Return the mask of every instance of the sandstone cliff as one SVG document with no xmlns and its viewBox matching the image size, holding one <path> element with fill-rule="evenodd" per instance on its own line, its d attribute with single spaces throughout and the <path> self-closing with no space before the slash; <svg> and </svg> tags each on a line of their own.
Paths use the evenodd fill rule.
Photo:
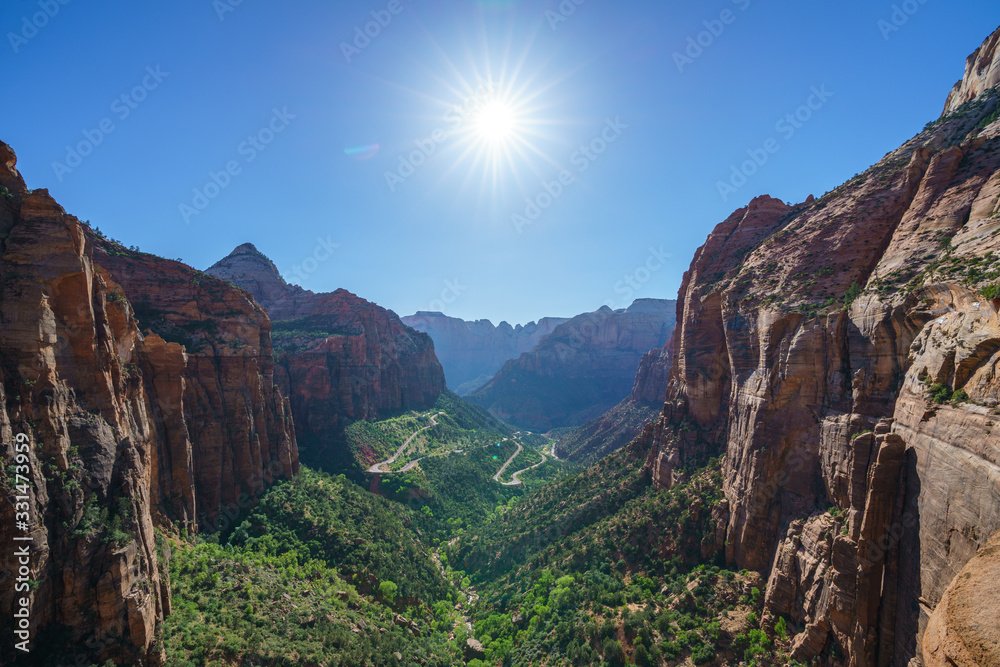
<svg viewBox="0 0 1000 667">
<path fill-rule="evenodd" d="M 785 616 L 797 633 L 793 658 L 833 665 L 904 665 L 919 659 L 919 637 L 955 576 L 1000 527 L 1000 442 L 998 438 L 1000 307 L 1000 95 L 983 89 L 982 61 L 993 61 L 999 30 L 972 59 L 965 81 L 952 94 L 949 112 L 878 164 L 822 198 L 791 207 L 768 197 L 759 198 L 718 226 L 695 257 L 681 287 L 674 360 L 663 414 L 654 428 L 647 468 L 657 485 L 671 485 L 679 468 L 723 453 L 725 503 L 716 508 L 717 545 L 729 562 L 767 576 L 765 625 Z"/>
<path fill-rule="evenodd" d="M 28 191 L 16 170 L 16 158 L 7 145 L 0 143 L 0 372 L 0 433 L 5 461 L 13 462 L 16 435 L 29 442 L 30 522 L 31 637 L 36 657 L 51 649 L 65 665 L 108 661 L 135 665 L 158 664 L 164 659 L 155 637 L 170 604 L 167 568 L 169 549 L 153 530 L 155 525 L 198 530 L 197 517 L 211 527 L 220 505 L 232 499 L 244 508 L 267 480 L 293 474 L 297 466 L 295 441 L 286 402 L 269 377 L 270 353 L 266 317 L 239 291 L 221 282 L 211 294 L 198 288 L 195 272 L 178 264 L 129 251 L 96 238 L 87 226 L 68 214 L 43 190 Z M 218 316 L 220 306 L 240 312 L 216 323 L 216 336 L 193 334 L 207 349 L 187 355 L 181 346 L 141 330 L 128 289 L 151 280 L 145 271 L 195 282 L 177 290 L 176 312 L 165 313 L 178 327 Z M 16 477 L 4 474 L 0 487 L 0 541 L 9 546 L 24 532 L 15 523 Z M 18 594 L 13 585 L 20 564 L 10 548 L 0 558 L 0 607 L 13 611 Z M 221 341 L 239 337 L 247 346 L 237 351 L 220 348 Z M 6 641 L 0 661 L 11 665 L 15 657 Z M 3 615 L 2 631 L 11 637 L 10 613 Z M 153 304 L 168 298 L 153 290 Z M 113 259 L 104 248 L 123 254 Z"/>
<path fill-rule="evenodd" d="M 1000 35 L 994 33 L 975 51 L 967 58 L 964 77 L 954 87 L 947 99 L 944 111 L 945 114 L 951 113 L 967 102 L 971 101 L 986 91 L 1000 84 Z"/>
<path fill-rule="evenodd" d="M 963 569 L 946 591 L 931 617 L 922 644 L 924 662 L 927 667 L 983 667 L 1000 664 L 1000 587 L 996 586 L 1000 578 L 1000 533 L 997 533 Z"/>
<path fill-rule="evenodd" d="M 526 429 L 542 432 L 555 428 L 577 426 L 604 413 L 628 396 L 635 382 L 636 374 L 643 357 L 650 349 L 662 347 L 672 335 L 676 313 L 674 300 L 640 299 L 626 309 L 613 311 L 606 306 L 595 312 L 580 315 L 559 326 L 530 352 L 507 362 L 491 381 L 466 398 L 485 407 L 499 418 Z"/>
<path fill-rule="evenodd" d="M 449 388 L 461 395 L 467 394 L 483 385 L 498 372 L 505 362 L 533 349 L 543 338 L 569 319 L 549 317 L 524 325 L 513 327 L 505 321 L 495 327 L 489 320 L 467 321 L 433 312 L 419 312 L 414 315 L 401 318 L 404 323 L 419 331 L 429 334 L 434 341 L 436 353 L 444 369 Z"/>
<path fill-rule="evenodd" d="M 627 444 L 639 435 L 645 426 L 656 419 L 662 410 L 670 373 L 672 344 L 668 342 L 663 348 L 652 350 L 643 356 L 636 374 L 631 394 L 625 399 L 598 418 L 558 436 L 555 451 L 559 457 L 586 464 L 592 463 Z"/>
<path fill-rule="evenodd" d="M 409 328 L 393 313 L 343 290 L 327 293 L 314 293 L 284 282 L 273 263 L 250 244 L 244 244 L 205 272 L 247 290 L 270 315 L 273 322 L 274 349 L 278 360 L 276 371 L 277 381 L 289 396 L 297 432 L 310 461 L 324 465 L 344 454 L 338 434 L 348 422 L 364 419 L 377 419 L 402 410 L 430 408 L 445 389 L 444 374 L 429 336 Z"/>
</svg>

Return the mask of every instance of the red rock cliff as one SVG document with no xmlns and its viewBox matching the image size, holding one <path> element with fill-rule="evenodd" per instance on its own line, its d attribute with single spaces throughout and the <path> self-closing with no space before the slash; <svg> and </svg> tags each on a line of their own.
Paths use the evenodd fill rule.
<svg viewBox="0 0 1000 667">
<path fill-rule="evenodd" d="M 297 465 L 295 439 L 285 400 L 271 381 L 271 357 L 266 318 L 243 293 L 223 283 L 205 289 L 191 283 L 197 274 L 184 266 L 126 250 L 93 238 L 89 229 L 64 211 L 44 190 L 29 192 L 18 174 L 14 152 L 0 142 L 0 304 L 0 433 L 5 461 L 13 462 L 15 436 L 29 439 L 31 528 L 31 637 L 36 650 L 68 640 L 80 655 L 59 654 L 63 662 L 77 664 L 113 660 L 121 664 L 159 664 L 164 658 L 154 639 L 171 602 L 166 572 L 169 550 L 157 540 L 153 526 L 170 520 L 195 530 L 194 517 L 203 517 L 209 527 L 220 505 L 239 500 L 238 493 L 259 491 L 265 480 L 292 475 Z M 214 322 L 212 337 L 193 326 L 191 337 L 207 346 L 191 353 L 139 328 L 133 298 L 151 284 L 149 307 L 163 307 L 163 317 L 181 328 L 193 322 Z M 15 478 L 4 475 L 0 484 L 0 541 L 9 546 L 20 532 L 14 521 Z M 0 559 L 0 606 L 12 611 L 19 564 L 7 549 Z M 11 615 L 4 614 L 1 630 L 10 636 Z M 239 338 L 244 346 L 225 348 L 223 343 Z"/>
<path fill-rule="evenodd" d="M 245 244 L 208 269 L 208 273 L 247 289 L 270 314 L 273 320 L 279 382 L 289 395 L 299 437 L 327 446 L 341 427 L 353 420 L 379 418 L 396 411 L 429 408 L 445 389 L 444 371 L 436 358 L 431 338 L 404 325 L 396 314 L 341 289 L 331 293 L 314 293 L 285 283 L 273 263 L 250 244 Z"/>
<path fill-rule="evenodd" d="M 725 502 L 715 510 L 721 529 L 716 541 L 729 562 L 767 576 L 765 624 L 785 616 L 796 632 L 794 658 L 831 664 L 904 666 L 919 658 L 918 641 L 932 613 L 958 572 L 1000 527 L 1000 382 L 996 371 L 1000 361 L 1000 122 L 996 122 L 1000 95 L 980 88 L 966 102 L 866 172 L 825 196 L 794 207 L 761 197 L 719 225 L 696 255 L 682 285 L 667 403 L 655 429 L 647 467 L 656 484 L 671 485 L 677 468 L 723 453 Z M 991 54 L 1000 31 L 978 52 Z M 979 84 L 968 79 L 956 89 L 976 91 Z M 968 76 L 982 79 L 978 64 Z"/>
</svg>

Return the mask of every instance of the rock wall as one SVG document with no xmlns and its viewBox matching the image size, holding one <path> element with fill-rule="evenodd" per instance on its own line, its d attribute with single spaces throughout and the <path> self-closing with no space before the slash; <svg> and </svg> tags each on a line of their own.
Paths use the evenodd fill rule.
<svg viewBox="0 0 1000 667">
<path fill-rule="evenodd" d="M 331 293 L 314 293 L 285 283 L 272 262 L 250 244 L 244 244 L 207 270 L 208 274 L 228 281 L 248 291 L 270 315 L 273 322 L 272 336 L 278 363 L 276 371 L 277 382 L 290 397 L 292 411 L 299 436 L 314 442 L 335 440 L 337 432 L 349 421 L 382 418 L 396 411 L 429 408 L 445 390 L 444 372 L 435 355 L 434 346 L 429 336 L 407 327 L 396 314 L 341 289 Z"/>
<path fill-rule="evenodd" d="M 794 658 L 833 665 L 880 666 L 920 663 L 918 644 L 928 620 L 955 576 L 1000 527 L 1000 445 L 994 432 L 1000 401 L 997 280 L 1000 274 L 1000 122 L 995 121 L 1000 96 L 987 92 L 939 120 L 870 170 L 823 197 L 792 207 L 761 197 L 718 226 L 698 253 L 682 285 L 673 365 L 663 413 L 655 428 L 646 468 L 656 483 L 665 487 L 677 480 L 677 469 L 723 453 L 725 502 L 716 510 L 721 529 L 716 544 L 730 562 L 767 576 L 764 625 L 785 617 L 796 631 Z"/>
<path fill-rule="evenodd" d="M 653 350 L 643 355 L 636 373 L 632 391 L 629 396 L 598 418 L 557 436 L 556 453 L 559 457 L 586 464 L 592 463 L 632 441 L 641 433 L 646 425 L 656 420 L 661 413 L 670 374 L 672 342 L 668 342 L 663 348 Z"/>
<path fill-rule="evenodd" d="M 489 381 L 501 368 L 505 362 L 531 350 L 546 336 L 569 319 L 548 317 L 526 325 L 513 327 L 505 321 L 495 326 L 488 320 L 466 321 L 434 312 L 419 312 L 414 315 L 401 318 L 404 323 L 431 336 L 434 342 L 436 353 L 444 369 L 449 388 L 461 395 L 468 394 Z"/>
<path fill-rule="evenodd" d="M 580 315 L 560 325 L 530 352 L 507 362 L 491 381 L 466 398 L 488 409 L 497 417 L 526 429 L 542 432 L 555 428 L 580 425 L 603 414 L 630 395 L 640 363 L 650 349 L 663 347 L 674 331 L 675 301 L 642 298 L 626 309 L 614 311 L 606 306 L 595 312 Z"/>
<path fill-rule="evenodd" d="M 14 590 L 21 564 L 9 549 L 0 558 L 0 607 L 15 610 L 15 599 L 27 594 L 31 603 L 31 645 L 37 654 L 53 649 L 64 663 L 83 664 L 113 660 L 120 664 L 157 665 L 165 659 L 155 639 L 162 619 L 171 610 L 167 571 L 169 548 L 153 529 L 170 521 L 197 531 L 196 516 L 211 518 L 236 490 L 259 491 L 265 479 L 293 474 L 297 466 L 295 440 L 284 399 L 270 381 L 265 362 L 271 360 L 264 317 L 240 321 L 252 304 L 238 291 L 224 284 L 225 304 L 245 310 L 234 316 L 251 345 L 229 359 L 224 352 L 186 355 L 180 346 L 141 331 L 127 289 L 101 261 L 111 258 L 97 249 L 90 229 L 65 212 L 44 190 L 28 191 L 16 170 L 16 157 L 7 145 L 0 147 L 0 286 L 0 434 L 5 461 L 14 462 L 16 438 L 27 439 L 30 474 L 30 594 Z M 0 541 L 10 546 L 22 532 L 15 523 L 16 476 L 4 475 L 0 484 Z M 140 256 L 136 272 L 118 271 L 126 283 L 147 268 L 176 264 L 114 247 L 122 266 Z M 215 297 L 202 294 L 178 307 L 188 315 Z M 6 640 L 0 650 L 1 663 L 12 664 L 18 655 Z M 13 619 L 6 613 L 0 623 L 4 637 L 12 637 Z M 230 320 L 217 325 L 226 333 Z M 74 646 L 78 655 L 61 651 Z"/>
<path fill-rule="evenodd" d="M 149 353 L 143 359 L 144 376 L 149 379 L 158 417 L 156 424 L 162 442 L 167 444 L 159 458 L 161 502 L 174 510 L 169 517 L 187 528 L 192 521 L 209 530 L 218 526 L 220 508 L 246 507 L 246 498 L 255 496 L 274 480 L 288 478 L 298 472 L 298 454 L 290 402 L 276 380 L 276 368 L 270 335 L 271 323 L 265 311 L 243 291 L 181 263 L 131 251 L 98 237 L 95 241 L 94 261 L 121 286 L 120 294 L 132 304 Z"/>
<path fill-rule="evenodd" d="M 968 57 L 964 77 L 955 85 L 946 102 L 944 114 L 951 113 L 964 104 L 975 99 L 988 90 L 1000 84 L 1000 35 L 994 33 L 985 41 L 983 45 Z"/>
<path fill-rule="evenodd" d="M 1000 578 L 1000 533 L 997 533 L 963 569 L 946 591 L 931 618 L 923 639 L 923 657 L 927 667 L 980 667 L 1000 664 L 1000 588 L 995 584 Z"/>
</svg>

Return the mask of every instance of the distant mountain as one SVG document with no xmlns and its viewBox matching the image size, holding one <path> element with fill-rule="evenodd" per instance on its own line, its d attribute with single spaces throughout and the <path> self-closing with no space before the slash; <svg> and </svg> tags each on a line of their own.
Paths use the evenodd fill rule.
<svg viewBox="0 0 1000 667">
<path fill-rule="evenodd" d="M 468 394 L 489 381 L 505 362 L 533 349 L 544 336 L 569 319 L 549 317 L 524 325 L 513 327 L 505 321 L 495 326 L 488 320 L 466 321 L 435 312 L 419 312 L 414 315 L 401 318 L 404 323 L 419 331 L 429 334 L 434 342 L 436 354 L 444 369 L 448 387 L 460 395 Z"/>
<path fill-rule="evenodd" d="M 342 289 L 329 293 L 315 293 L 284 282 L 272 261 L 248 243 L 237 247 L 231 254 L 205 271 L 210 275 L 224 279 L 249 292 L 268 313 L 272 321 L 271 334 L 277 359 L 276 380 L 288 393 L 303 452 L 312 447 L 310 460 L 324 459 L 314 446 L 323 449 L 340 442 L 337 433 L 348 423 L 361 419 L 379 419 L 398 411 L 429 408 L 445 390 L 444 374 L 430 337 L 403 324 L 397 315 Z"/>
<path fill-rule="evenodd" d="M 556 428 L 577 426 L 604 413 L 630 395 L 641 360 L 649 350 L 663 347 L 673 332 L 676 316 L 674 300 L 642 299 L 634 302 L 629 308 L 615 311 L 606 306 L 597 311 L 580 315 L 560 325 L 531 351 L 507 362 L 491 381 L 468 396 L 469 400 L 485 407 L 500 419 L 528 430 L 543 432 Z"/>
<path fill-rule="evenodd" d="M 653 350 L 643 356 L 636 374 L 631 394 L 626 398 L 599 417 L 559 435 L 556 450 L 557 456 L 579 463 L 590 464 L 626 445 L 639 435 L 647 424 L 656 420 L 662 411 L 670 373 L 672 342 L 668 342 L 663 348 Z"/>
</svg>

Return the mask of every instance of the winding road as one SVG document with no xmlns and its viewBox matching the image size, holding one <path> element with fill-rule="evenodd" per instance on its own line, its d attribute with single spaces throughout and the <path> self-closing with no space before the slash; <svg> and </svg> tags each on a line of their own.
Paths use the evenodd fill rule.
<svg viewBox="0 0 1000 667">
<path fill-rule="evenodd" d="M 440 411 L 430 417 L 430 424 L 414 432 L 403 444 L 394 455 L 385 461 L 374 464 L 368 470 L 369 473 L 378 474 L 388 474 L 398 472 L 402 473 L 413 469 L 421 459 L 417 459 L 408 463 L 400 471 L 383 470 L 382 467 L 394 463 L 398 457 L 402 454 L 416 436 L 423 431 L 431 428 L 437 425 L 436 417 L 444 413 Z"/>
<path fill-rule="evenodd" d="M 404 467 L 397 471 L 383 469 L 384 466 L 392 465 L 403 453 L 415 437 L 420 433 L 437 425 L 436 416 L 444 414 L 443 410 L 430 416 L 430 424 L 415 431 L 389 459 L 375 464 L 368 469 L 368 473 L 375 474 L 394 474 L 407 472 L 413 469 L 424 457 L 408 462 Z M 515 486 L 523 484 L 518 475 L 539 467 L 548 460 L 546 454 L 541 452 L 542 460 L 531 466 L 515 472 L 511 475 L 512 481 L 508 482 L 500 482 L 500 478 L 509 466 L 523 450 L 522 444 L 515 440 L 517 448 L 513 455 L 506 461 L 498 472 L 493 476 L 493 480 L 505 486 Z M 549 455 L 556 459 L 554 442 L 550 450 Z M 462 450 L 455 450 L 456 454 Z M 501 442 L 509 440 L 504 438 Z"/>
<path fill-rule="evenodd" d="M 500 483 L 505 486 L 512 486 L 521 485 L 522 483 L 518 476 L 523 473 L 534 469 L 544 464 L 547 460 L 546 453 L 539 452 L 543 460 L 527 468 L 515 472 L 511 475 L 512 481 Z M 504 465 L 499 472 L 495 475 L 493 479 L 499 482 L 499 478 L 507 467 L 522 450 L 522 446 L 518 442 L 518 449 L 514 454 Z M 557 458 L 554 451 L 555 444 L 553 443 L 550 450 L 550 454 L 553 458 Z"/>
</svg>

